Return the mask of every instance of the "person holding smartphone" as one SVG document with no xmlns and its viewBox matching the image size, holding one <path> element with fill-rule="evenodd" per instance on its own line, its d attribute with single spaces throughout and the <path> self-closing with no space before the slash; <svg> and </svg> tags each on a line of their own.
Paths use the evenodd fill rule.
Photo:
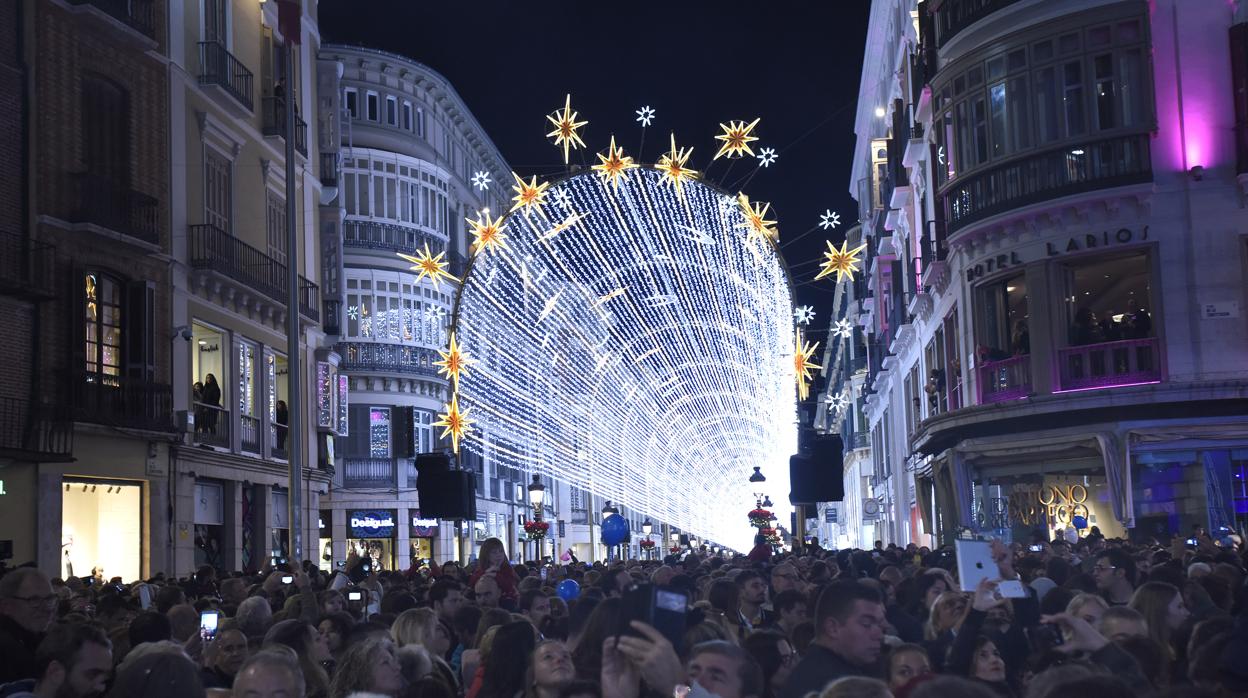
<svg viewBox="0 0 1248 698">
<path fill-rule="evenodd" d="M 509 608 L 514 608 L 518 598 L 517 584 L 518 580 L 514 571 L 510 565 L 504 545 L 501 540 L 493 537 L 483 542 L 476 570 L 470 578 L 469 585 L 475 587 L 478 580 L 485 576 L 491 576 L 499 587 L 501 601 Z"/>
</svg>

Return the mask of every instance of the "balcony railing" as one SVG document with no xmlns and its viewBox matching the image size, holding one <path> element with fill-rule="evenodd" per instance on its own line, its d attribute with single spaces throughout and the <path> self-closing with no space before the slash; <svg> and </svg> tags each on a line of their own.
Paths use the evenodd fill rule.
<svg viewBox="0 0 1248 698">
<path fill-rule="evenodd" d="M 1131 134 L 1089 143 L 1072 145 L 1027 155 L 991 168 L 973 173 L 954 181 L 941 192 L 950 233 L 978 220 L 1034 203 L 1087 191 L 1152 181 L 1149 134 Z"/>
<path fill-rule="evenodd" d="M 437 369 L 432 363 L 438 359 L 438 353 L 430 349 L 393 344 L 361 342 L 340 342 L 336 348 L 342 358 L 340 369 L 347 372 L 375 372 L 412 374 L 432 376 L 437 374 Z"/>
<path fill-rule="evenodd" d="M 55 297 L 55 259 L 56 249 L 53 245 L 24 239 L 18 235 L 6 232 L 0 232 L 0 295 L 8 295 L 36 299 L 49 299 Z"/>
<path fill-rule="evenodd" d="M 337 187 L 339 176 L 339 160 L 340 152 L 322 152 L 319 159 L 320 169 L 320 179 L 323 187 Z"/>
<path fill-rule="evenodd" d="M 210 270 L 222 274 L 255 290 L 282 304 L 287 304 L 288 300 L 286 281 L 287 270 L 285 265 L 212 225 L 200 224 L 190 226 L 190 264 L 193 268 Z M 319 321 L 320 313 L 319 289 L 317 285 L 300 276 L 299 311 L 305 317 L 313 321 Z"/>
<path fill-rule="evenodd" d="M 72 5 L 90 5 L 96 7 L 108 15 L 151 39 L 156 39 L 155 4 L 152 0 L 69 0 Z"/>
<path fill-rule="evenodd" d="M 220 87 L 249 111 L 254 109 L 252 90 L 253 74 L 218 41 L 199 42 L 200 64 L 199 81 L 200 85 L 215 85 Z"/>
<path fill-rule="evenodd" d="M 286 98 L 279 96 L 268 96 L 262 98 L 262 133 L 266 136 L 276 136 L 285 138 L 286 124 Z M 307 153 L 307 145 L 306 141 L 307 123 L 301 118 L 296 107 L 295 116 L 295 150 L 306 157 Z"/>
<path fill-rule="evenodd" d="M 174 431 L 171 386 L 132 379 L 116 375 L 87 372 L 78 376 L 74 383 L 72 406 L 75 418 L 79 421 L 106 424 L 114 426 L 159 431 Z"/>
<path fill-rule="evenodd" d="M 228 411 L 218 406 L 209 405 L 201 402 L 195 402 L 193 406 L 195 421 L 195 428 L 194 441 L 199 444 L 219 447 L 227 449 L 231 448 L 230 427 L 230 415 Z"/>
<path fill-rule="evenodd" d="M 241 450 L 244 452 L 258 455 L 262 453 L 261 440 L 261 431 L 260 420 L 255 417 L 247 415 L 240 415 L 240 440 Z"/>
<path fill-rule="evenodd" d="M 849 441 L 848 445 L 850 449 L 858 449 L 867 448 L 869 445 L 869 435 L 867 432 L 859 431 L 852 434 Z"/>
<path fill-rule="evenodd" d="M 399 225 L 356 220 L 346 220 L 343 224 L 343 243 L 345 247 L 351 247 L 401 252 L 414 254 L 418 250 L 422 250 L 427 242 L 431 253 L 435 254 L 446 249 L 446 241 L 415 228 Z"/>
<path fill-rule="evenodd" d="M 942 47 L 957 34 L 976 22 L 1001 9 L 1013 4 L 1019 0 L 947 0 L 934 4 L 933 10 L 937 34 L 936 39 L 938 49 Z"/>
<path fill-rule="evenodd" d="M 70 174 L 68 184 L 73 203 L 70 215 L 72 223 L 90 223 L 153 244 L 160 245 L 160 239 L 158 222 L 159 202 L 153 197 L 120 186 L 112 179 L 90 172 Z"/>
<path fill-rule="evenodd" d="M 288 427 L 283 424 L 275 424 L 271 423 L 269 430 L 270 457 L 275 459 L 286 460 L 288 457 L 286 441 L 288 432 Z"/>
<path fill-rule="evenodd" d="M 395 486 L 395 463 L 393 459 L 383 458 L 345 458 L 343 468 L 343 486 L 350 488 L 390 488 Z"/>
<path fill-rule="evenodd" d="M 71 457 L 73 441 L 73 424 L 67 417 L 59 413 L 52 405 L 32 404 L 28 399 L 5 397 L 0 399 L 0 455 L 32 457 L 43 460 L 62 460 Z"/>
<path fill-rule="evenodd" d="M 1085 390 L 1160 382 L 1163 378 L 1157 337 L 1107 342 L 1066 348 L 1058 350 L 1059 391 Z"/>
<path fill-rule="evenodd" d="M 978 367 L 979 404 L 985 404 L 1000 402 L 1025 397 L 1031 392 L 1030 355 L 1019 355 L 1002 360 L 985 362 Z"/>
</svg>

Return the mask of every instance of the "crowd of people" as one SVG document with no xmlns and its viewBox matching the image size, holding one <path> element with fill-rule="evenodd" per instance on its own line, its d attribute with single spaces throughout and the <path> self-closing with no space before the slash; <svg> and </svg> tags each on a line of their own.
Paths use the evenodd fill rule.
<svg viewBox="0 0 1248 698">
<path fill-rule="evenodd" d="M 278 561 L 259 573 L 222 573 L 207 566 L 186 579 L 158 577 L 140 582 L 86 578 L 50 579 L 33 566 L 4 569 L 0 581 L 0 698 L 172 697 L 229 696 L 256 698 L 383 696 L 394 698 L 799 698 L 1007 696 L 1046 698 L 1143 696 L 1208 697 L 1248 695 L 1248 595 L 1241 541 L 1135 545 L 1096 536 L 991 546 L 997 575 L 961 592 L 952 548 L 886 547 L 833 551 L 812 545 L 795 552 L 730 557 L 693 550 L 661 560 L 554 564 L 512 562 L 496 538 L 484 543 L 478 561 L 379 573 L 355 557 L 334 574 Z M 998 586 L 1007 580 L 1025 592 L 1006 599 Z"/>
</svg>

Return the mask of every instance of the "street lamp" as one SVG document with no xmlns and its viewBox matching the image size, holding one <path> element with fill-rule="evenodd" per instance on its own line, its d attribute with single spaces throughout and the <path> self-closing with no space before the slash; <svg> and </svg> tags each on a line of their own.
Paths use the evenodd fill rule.
<svg viewBox="0 0 1248 698">
<path fill-rule="evenodd" d="M 761 475 L 760 466 L 754 466 L 753 470 L 753 474 L 749 478 L 749 482 L 754 483 L 761 483 L 766 481 L 765 475 Z"/>
<path fill-rule="evenodd" d="M 605 504 L 601 512 L 602 520 L 605 520 L 611 516 L 620 514 L 618 508 L 613 507 L 610 500 L 606 500 Z"/>
<path fill-rule="evenodd" d="M 648 516 L 641 525 L 641 529 L 648 542 L 650 540 L 650 536 L 653 530 L 653 525 Z M 653 552 L 650 556 L 653 557 Z"/>
<path fill-rule="evenodd" d="M 543 521 L 545 488 L 537 474 L 533 474 L 531 484 L 527 486 L 528 492 L 529 502 L 533 510 L 533 521 L 539 523 Z M 536 557 L 540 562 L 542 555 L 542 538 L 535 538 Z"/>
<path fill-rule="evenodd" d="M 762 503 L 763 508 L 770 508 L 774 505 L 773 504 L 768 495 Z"/>
</svg>

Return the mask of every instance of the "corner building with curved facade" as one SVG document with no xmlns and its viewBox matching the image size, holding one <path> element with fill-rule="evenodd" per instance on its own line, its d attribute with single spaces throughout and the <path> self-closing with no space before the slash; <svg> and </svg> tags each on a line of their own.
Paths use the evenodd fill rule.
<svg viewBox="0 0 1248 698">
<path fill-rule="evenodd" d="M 1021 0 L 988 3 L 977 0 L 890 0 L 873 5 L 862 78 L 851 190 L 859 202 L 868 258 L 865 296 L 850 311 L 867 335 L 866 380 L 854 396 L 869 435 L 873 472 L 846 483 L 847 496 L 875 499 L 880 512 L 873 537 L 897 544 L 938 542 L 966 528 L 1021 539 L 1035 531 L 1085 535 L 1094 525 L 1108 536 L 1168 539 L 1195 526 L 1243 528 L 1248 520 L 1248 356 L 1244 282 L 1248 257 L 1248 131 L 1248 101 L 1248 8 L 1241 2 Z"/>
</svg>

